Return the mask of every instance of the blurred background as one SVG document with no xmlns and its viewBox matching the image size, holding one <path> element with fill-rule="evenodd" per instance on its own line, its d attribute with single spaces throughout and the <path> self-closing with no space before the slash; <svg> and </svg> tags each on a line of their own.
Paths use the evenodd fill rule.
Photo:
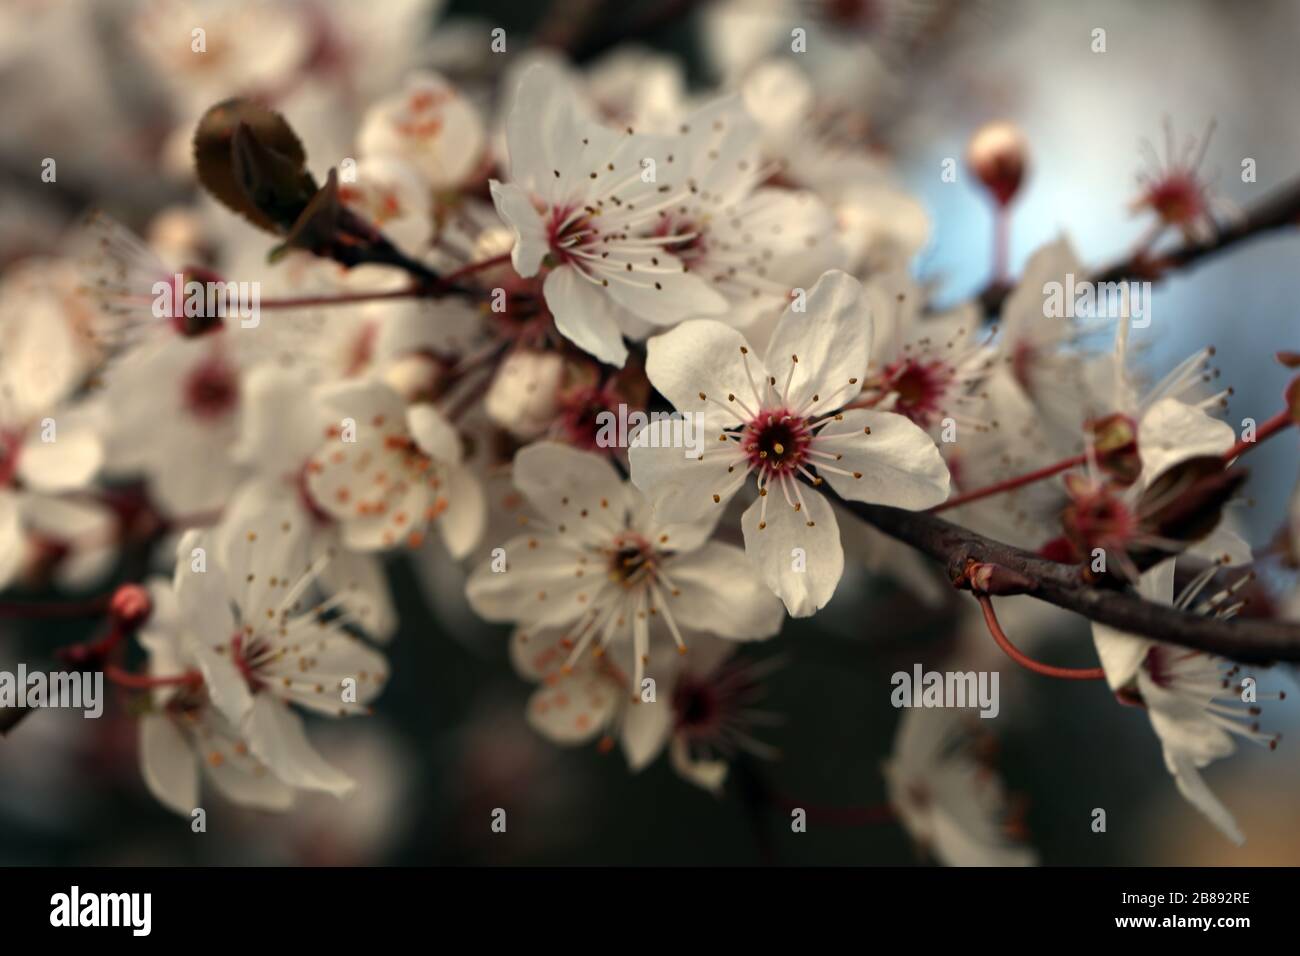
<svg viewBox="0 0 1300 956">
<path fill-rule="evenodd" d="M 785 806 L 871 807 L 886 798 L 880 771 L 901 714 L 888 704 L 891 673 L 959 659 L 1002 672 L 997 764 L 1021 811 L 1029 841 L 1045 864 L 1300 864 L 1300 765 L 1292 739 L 1300 725 L 1293 674 L 1278 668 L 1266 678 L 1292 699 L 1266 708 L 1264 723 L 1284 736 L 1276 753 L 1249 747 L 1205 774 L 1248 836 L 1237 850 L 1178 796 L 1145 716 L 1089 683 L 1047 681 L 1006 666 L 955 594 L 927 607 L 859 568 L 849 570 L 832 604 L 812 621 L 789 621 L 780 637 L 743 655 L 773 662 L 762 707 L 782 720 L 760 734 L 780 759 L 739 761 L 721 799 L 683 782 L 663 760 L 632 776 L 618 753 L 554 748 L 524 723 L 528 685 L 514 676 L 506 658 L 506 630 L 480 624 L 458 600 L 459 581 L 447 565 L 391 561 L 402 627 L 390 647 L 393 677 L 374 718 L 313 727 L 324 754 L 362 782 L 353 798 L 304 797 L 290 815 L 260 814 L 209 800 L 207 834 L 198 835 L 148 796 L 136 765 L 134 720 L 119 706 L 94 722 L 60 711 L 37 712 L 0 740 L 0 864 L 754 864 L 908 864 L 926 861 L 896 824 L 820 825 L 792 834 Z M 1205 157 L 1219 195 L 1242 207 L 1300 174 L 1300 127 L 1291 93 L 1300 86 L 1300 5 L 1293 2 L 924 2 L 769 0 L 720 4 L 581 0 L 484 3 L 429 4 L 416 58 L 456 77 L 492 77 L 502 66 L 481 54 L 484 31 L 503 26 L 513 50 L 537 36 L 584 56 L 621 34 L 681 57 L 691 82 L 705 90 L 726 71 L 725 52 L 747 31 L 782 43 L 792 25 L 810 24 L 841 40 L 835 72 L 870 115 L 871 147 L 890 153 L 905 185 L 928 207 L 933 237 L 914 265 L 945 304 L 978 294 L 990 280 L 991 207 L 960 161 L 971 133 L 989 119 L 1013 120 L 1030 142 L 1031 172 L 1012 213 L 1011 275 L 1040 244 L 1067 233 L 1086 263 L 1101 265 L 1128 254 L 1150 223 L 1130 215 L 1142 137 L 1160 143 L 1165 116 L 1181 136 L 1218 123 Z M 176 159 L 176 131 L 195 107 L 139 43 L 141 5 L 0 0 L 0 267 L 59 250 L 71 223 L 98 205 L 142 232 L 159 210 L 197 195 Z M 1289 375 L 1270 358 L 1277 349 L 1300 349 L 1300 234 L 1273 233 L 1159 284 L 1148 329 L 1135 332 L 1143 364 L 1158 373 L 1205 344 L 1216 344 L 1224 380 L 1237 389 L 1227 420 L 1272 415 Z M 1251 455 L 1253 507 L 1242 514 L 1251 543 L 1263 548 L 1275 534 L 1300 465 L 1295 441 L 1277 440 Z M 1095 658 L 1084 622 L 1040 608 L 1016 608 L 1003 615 L 1015 638 L 1056 663 L 1090 667 Z M 0 623 L 0 665 L 48 659 L 50 649 L 91 634 L 76 622 Z M 282 108 L 297 128 L 310 129 L 315 99 L 309 77 Z M 385 5 L 303 3 L 325 17 L 351 6 L 350 25 L 386 15 Z M 38 179 L 43 156 L 60 156 L 57 185 Z M 507 808 L 507 833 L 491 832 L 491 811 Z M 1092 832 L 1092 809 L 1107 810 L 1107 833 Z M 947 158 L 959 160 L 956 183 L 939 175 Z M 1242 182 L 1242 159 L 1255 159 L 1257 181 Z M 1105 52 L 1094 52 L 1095 29 L 1105 30 Z"/>
</svg>

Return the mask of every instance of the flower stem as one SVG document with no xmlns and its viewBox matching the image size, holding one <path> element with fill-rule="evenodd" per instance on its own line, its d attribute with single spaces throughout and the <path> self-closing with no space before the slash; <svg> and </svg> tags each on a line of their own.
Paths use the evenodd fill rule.
<svg viewBox="0 0 1300 956">
<path fill-rule="evenodd" d="M 929 509 L 929 513 L 935 513 L 977 500 L 1013 490 L 1053 476 L 1069 469 L 1085 464 L 1087 456 L 1081 454 L 1057 462 L 1034 471 L 961 494 Z"/>
<path fill-rule="evenodd" d="M 1254 446 L 1295 423 L 1290 411 L 1285 409 L 1258 426 L 1253 440 L 1249 441 L 1244 439 L 1240 440 L 1222 456 L 1225 464 L 1229 464 L 1236 458 Z"/>
<path fill-rule="evenodd" d="M 39 620 L 97 616 L 106 613 L 113 594 L 109 593 L 82 600 L 42 602 L 0 601 L 0 619 Z"/>
<path fill-rule="evenodd" d="M 190 670 L 178 675 L 163 677 L 157 677 L 129 672 L 116 665 L 111 664 L 104 667 L 104 674 L 110 682 L 129 689 L 144 690 L 158 687 L 187 685 L 194 686 L 202 683 L 203 678 L 198 670 Z"/>
<path fill-rule="evenodd" d="M 403 289 L 382 291 L 366 291 L 283 298 L 264 299 L 259 302 L 259 308 L 274 309 L 288 309 L 321 306 L 339 305 L 418 298 L 435 297 L 453 290 L 459 280 L 484 270 L 507 264 L 511 261 L 510 253 L 506 253 L 468 264 L 429 283 L 413 285 Z"/>
<path fill-rule="evenodd" d="M 1103 668 L 1065 668 L 1041 663 L 1023 654 L 1010 641 L 1002 629 L 994 610 L 991 599 L 988 595 L 976 593 L 986 624 L 995 642 L 1013 661 L 1025 668 L 1040 675 L 1062 679 L 1085 680 L 1104 679 L 1105 673 Z"/>
</svg>

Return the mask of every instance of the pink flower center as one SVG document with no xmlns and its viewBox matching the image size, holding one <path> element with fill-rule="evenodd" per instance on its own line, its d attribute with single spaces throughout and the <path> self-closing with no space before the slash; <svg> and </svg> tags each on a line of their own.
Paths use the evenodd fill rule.
<svg viewBox="0 0 1300 956">
<path fill-rule="evenodd" d="M 1205 195 L 1199 182 L 1193 173 L 1186 171 L 1172 171 L 1163 178 L 1152 184 L 1143 200 L 1152 207 L 1166 224 L 1178 226 L 1187 225 L 1207 214 Z"/>
<path fill-rule="evenodd" d="M 785 474 L 793 476 L 807 459 L 813 435 L 806 419 L 783 408 L 763 411 L 747 426 L 741 441 L 741 447 L 753 467 L 768 478 L 777 478 Z"/>
<path fill-rule="evenodd" d="M 557 206 L 552 209 L 547 227 L 548 243 L 553 254 L 563 263 L 574 261 L 574 250 L 593 252 L 598 232 L 593 225 L 590 209 L 580 212 L 573 207 L 565 206 Z"/>
<path fill-rule="evenodd" d="M 944 401 L 955 378 L 955 369 L 945 361 L 938 359 L 924 361 L 908 358 L 894 363 L 886 369 L 885 376 L 889 386 L 898 396 L 893 410 L 904 415 L 921 427 L 930 426 L 942 411 Z"/>
<path fill-rule="evenodd" d="M 183 381 L 183 398 L 186 409 L 197 419 L 211 421 L 223 418 L 235 410 L 238 404 L 239 392 L 238 379 L 235 371 L 221 355 L 212 355 L 193 367 Z"/>
<path fill-rule="evenodd" d="M 608 552 L 609 564 L 608 575 L 610 580 L 628 589 L 655 579 L 657 553 L 651 544 L 639 535 L 632 532 L 628 532 L 618 536 L 613 543 L 613 548 Z"/>
</svg>

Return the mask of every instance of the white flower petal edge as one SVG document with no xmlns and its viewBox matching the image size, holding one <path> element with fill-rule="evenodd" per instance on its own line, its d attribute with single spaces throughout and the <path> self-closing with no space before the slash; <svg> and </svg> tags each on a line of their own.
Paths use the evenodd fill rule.
<svg viewBox="0 0 1300 956">
<path fill-rule="evenodd" d="M 942 503 L 948 498 L 950 482 L 949 470 L 933 440 L 924 430 L 902 415 L 856 408 L 842 413 L 842 419 L 827 427 L 822 436 L 824 450 L 843 456 L 838 464 L 849 473 L 827 471 L 824 477 L 836 492 L 846 499 L 912 510 L 922 510 Z"/>
<path fill-rule="evenodd" d="M 825 273 L 807 293 L 804 311 L 795 311 L 795 302 L 786 308 L 774 331 L 765 356 L 767 368 L 781 379 L 779 370 L 792 369 L 789 383 L 784 391 L 787 407 L 807 408 L 810 414 L 840 408 L 846 403 L 847 383 L 853 380 L 861 383 L 867 371 L 873 330 L 871 317 L 859 281 L 836 269 Z M 798 355 L 798 361 L 792 366 L 792 357 Z"/>
<path fill-rule="evenodd" d="M 306 789 L 323 791 L 342 797 L 355 788 L 352 779 L 323 760 L 307 739 L 301 717 L 281 701 L 268 693 L 255 695 L 252 708 L 243 724 L 243 729 L 253 753 L 273 770 L 280 779 L 288 784 Z"/>
<path fill-rule="evenodd" d="M 526 190 L 517 185 L 490 180 L 490 186 L 492 198 L 499 215 L 515 231 L 515 242 L 511 251 L 512 264 L 521 277 L 530 277 L 536 275 L 548 250 L 548 243 L 545 224 Z"/>
<path fill-rule="evenodd" d="M 746 555 L 771 590 L 780 597 L 792 617 L 809 617 L 831 600 L 843 571 L 844 559 L 837 522 L 832 506 L 818 493 L 804 496 L 807 507 L 797 511 L 781 502 L 766 509 L 767 519 L 763 521 L 764 498 L 757 500 L 743 513 L 742 522 Z"/>
<path fill-rule="evenodd" d="M 1223 455 L 1235 444 L 1236 436 L 1230 426 L 1198 409 L 1174 398 L 1164 398 L 1154 403 L 1143 414 L 1138 424 L 1138 443 L 1142 466 L 1142 484 L 1147 487 L 1164 472 L 1182 462 L 1197 456 Z"/>
<path fill-rule="evenodd" d="M 556 269 L 547 276 L 542 290 L 558 330 L 570 341 L 599 360 L 616 367 L 622 367 L 626 361 L 628 352 L 623 340 L 622 331 L 611 303 L 598 289 L 572 269 Z"/>
<path fill-rule="evenodd" d="M 170 717 L 156 714 L 146 714 L 140 718 L 139 733 L 139 754 L 142 776 L 150 792 L 165 806 L 187 818 L 199 803 L 198 797 L 199 769 L 196 755 Z"/>
</svg>

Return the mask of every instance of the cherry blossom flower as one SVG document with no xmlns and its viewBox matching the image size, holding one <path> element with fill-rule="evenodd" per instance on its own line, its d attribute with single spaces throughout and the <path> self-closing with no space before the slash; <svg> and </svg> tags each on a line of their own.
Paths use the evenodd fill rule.
<svg viewBox="0 0 1300 956">
<path fill-rule="evenodd" d="M 427 245 L 433 231 L 433 201 L 430 187 L 415 167 L 398 155 L 381 154 L 362 158 L 348 178 L 339 184 L 339 199 L 373 224 L 400 248 L 416 252 Z"/>
<path fill-rule="evenodd" d="M 564 358 L 559 353 L 518 350 L 509 354 L 500 364 L 484 399 L 486 413 L 492 420 L 521 440 L 537 439 L 549 428 L 559 412 L 561 387 L 565 370 Z"/>
<path fill-rule="evenodd" d="M 514 484 L 542 518 L 527 520 L 531 530 L 504 543 L 504 571 L 494 570 L 492 560 L 474 570 L 467 584 L 467 595 L 474 610 L 489 621 L 517 621 L 528 629 L 564 627 L 572 648 L 567 664 L 574 665 L 590 647 L 603 650 L 629 640 L 633 649 L 632 686 L 640 688 L 652 641 L 670 637 L 682 653 L 689 653 L 691 632 L 707 632 L 732 640 L 757 640 L 774 636 L 782 621 L 781 606 L 767 594 L 756 575 L 737 567 L 742 555 L 737 547 L 709 540 L 719 514 L 677 525 L 651 513 L 647 500 L 620 479 L 607 458 L 542 441 L 520 451 L 515 457 Z"/>
<path fill-rule="evenodd" d="M 920 202 L 900 187 L 885 158 L 871 154 L 863 140 L 865 132 L 856 113 L 836 105 L 828 111 L 803 71 L 786 59 L 765 61 L 748 74 L 740 88 L 746 106 L 761 128 L 760 150 L 767 169 L 775 163 L 774 183 L 813 190 L 828 206 L 834 218 L 833 227 L 824 234 L 832 238 L 844 260 L 840 267 L 873 272 L 902 267 L 928 243 L 931 229 L 929 215 Z"/>
<path fill-rule="evenodd" d="M 444 77 L 432 72 L 421 72 L 410 77 L 403 92 L 377 102 L 369 111 L 357 136 L 362 157 L 397 156 L 417 169 L 429 188 L 437 191 L 460 186 L 479 165 L 484 144 L 482 121 L 476 109 Z"/>
<path fill-rule="evenodd" d="M 1246 839 L 1227 810 L 1206 785 L 1199 770 L 1235 752 L 1234 736 L 1274 749 L 1280 736 L 1260 731 L 1258 701 L 1281 698 L 1282 694 L 1264 694 L 1239 679 L 1242 667 L 1218 656 L 1131 635 L 1094 621 L 1092 627 L 1094 642 L 1109 685 L 1122 702 L 1144 706 L 1160 741 L 1167 770 L 1173 776 L 1181 794 L 1231 840 L 1239 845 Z M 1235 615 L 1242 605 L 1236 594 L 1251 578 L 1246 574 L 1206 597 L 1201 597 L 1221 566 L 1214 563 L 1199 574 L 1175 597 L 1175 559 L 1169 559 L 1143 574 L 1137 591 L 1148 599 L 1180 608 L 1190 613 L 1225 618 Z"/>
<path fill-rule="evenodd" d="M 575 344 L 611 365 L 622 366 L 627 354 L 621 335 L 693 316 L 721 313 L 727 302 L 671 250 L 696 238 L 692 231 L 655 231 L 692 191 L 675 153 L 684 147 L 667 138 L 614 132 L 591 119 L 562 75 L 539 64 L 524 73 L 506 128 L 512 178 L 506 184 L 492 180 L 491 189 L 498 212 L 516 234 L 511 260 L 520 276 L 531 277 L 549 262 L 543 293 L 559 331 Z M 632 329 L 625 313 L 637 321 Z"/>
<path fill-rule="evenodd" d="M 407 402 L 399 392 L 383 381 L 341 382 L 324 388 L 319 396 L 332 420 L 306 470 L 306 489 L 314 505 L 339 523 L 343 542 L 347 548 L 365 551 L 385 550 L 403 544 L 414 548 L 423 544 L 426 528 L 436 527 L 452 556 L 463 557 L 476 545 L 484 525 L 485 501 L 479 481 L 463 461 L 462 437 L 436 406 L 426 401 Z"/>
<path fill-rule="evenodd" d="M 980 415 L 987 409 L 982 388 L 995 362 L 995 349 L 980 336 L 980 317 L 976 309 L 967 305 L 937 316 L 923 317 L 924 294 L 903 269 L 882 274 L 864 286 L 875 321 L 871 368 L 863 383 L 863 400 L 871 407 L 896 411 L 937 436 L 950 422 L 956 426 L 959 442 L 963 433 L 987 433 L 994 419 Z"/>
<path fill-rule="evenodd" d="M 332 555 L 319 571 L 316 583 L 325 594 L 338 596 L 341 606 L 375 638 L 389 639 L 397 627 L 397 618 L 379 555 L 347 548 L 340 523 L 318 505 L 307 488 L 310 464 L 320 445 L 320 437 L 331 425 L 329 411 L 318 399 L 307 375 L 301 369 L 285 369 L 268 365 L 252 370 L 245 380 L 245 413 L 239 438 L 231 456 L 249 469 L 251 476 L 238 488 L 227 508 L 227 516 L 276 508 L 294 512 L 294 524 L 307 536 L 306 553 L 311 562 Z"/>
<path fill-rule="evenodd" d="M 236 804 L 268 810 L 287 810 L 293 802 L 293 788 L 281 781 L 253 754 L 239 727 L 214 706 L 201 682 L 161 685 L 150 690 L 151 708 L 139 720 L 139 753 L 142 775 L 151 793 L 165 806 L 188 819 L 199 803 L 200 776 L 205 776 L 222 795 Z M 148 675 L 158 679 L 178 679 L 199 667 L 194 635 L 183 626 L 175 594 L 166 582 L 152 581 L 149 589 L 154 608 L 148 625 L 138 636 L 149 657 Z"/>
<path fill-rule="evenodd" d="M 1168 228 L 1177 228 L 1188 241 L 1205 242 L 1211 240 L 1217 232 L 1216 214 L 1235 214 L 1235 207 L 1212 194 L 1207 183 L 1201 176 L 1200 168 L 1214 131 L 1215 123 L 1211 119 L 1199 141 L 1190 135 L 1179 148 L 1175 146 L 1175 136 L 1171 121 L 1166 117 L 1164 125 L 1165 154 L 1162 160 L 1151 143 L 1144 139 L 1142 145 L 1149 162 L 1149 168 L 1137 176 L 1142 192 L 1132 203 L 1133 212 L 1149 209 L 1159 217 L 1141 245 L 1146 247 Z"/>
<path fill-rule="evenodd" d="M 602 750 L 609 751 L 618 741 L 633 772 L 643 769 L 659 754 L 671 720 L 671 708 L 663 702 L 643 700 L 631 678 L 633 647 L 627 640 L 613 647 L 610 653 L 582 655 L 573 661 L 573 642 L 566 627 L 517 628 L 511 639 L 510 654 L 516 671 L 522 678 L 539 684 L 526 705 L 526 717 L 530 726 L 552 743 L 562 746 L 579 746 L 597 739 Z M 652 661 L 667 664 L 661 651 L 652 648 Z"/>
<path fill-rule="evenodd" d="M 1021 279 L 1005 300 L 999 316 L 997 348 L 1011 375 L 1044 418 L 1044 433 L 1058 446 L 1068 445 L 1071 451 L 1077 448 L 1079 426 L 1089 399 L 1088 356 L 1078 347 L 1080 339 L 1093 328 L 1071 316 L 1050 316 L 1045 313 L 1048 283 L 1066 283 L 1069 275 L 1081 280 L 1087 273 L 1069 241 L 1063 237 L 1036 250 L 1025 265 Z"/>
<path fill-rule="evenodd" d="M 830 271 L 807 293 L 805 313 L 788 307 L 778 324 L 763 360 L 754 354 L 741 333 L 713 320 L 693 320 L 649 341 L 647 373 L 653 385 L 684 415 L 701 417 L 706 437 L 704 454 L 693 460 L 671 442 L 671 423 L 652 422 L 629 454 L 633 480 L 650 498 L 660 521 L 689 522 L 716 516 L 753 473 L 759 494 L 741 518 L 748 558 L 793 616 L 809 616 L 829 601 L 842 574 L 843 556 L 834 510 L 817 488 L 825 481 L 846 499 L 917 510 L 936 505 L 947 497 L 949 475 L 937 448 L 925 432 L 902 415 L 865 408 L 842 409 L 859 393 L 868 365 L 873 330 L 856 279 Z"/>
<path fill-rule="evenodd" d="M 144 475 L 157 502 L 168 515 L 193 515 L 213 511 L 223 504 L 240 477 L 241 470 L 228 454 L 239 433 L 241 414 L 242 368 L 226 333 L 217 333 L 197 339 L 162 336 L 127 354 L 108 370 L 100 399 L 109 413 L 106 437 L 106 469 L 114 473 Z"/>
<path fill-rule="evenodd" d="M 1025 866 L 1037 863 L 1035 852 L 1012 838 L 1019 833 L 1001 782 L 980 757 L 977 728 L 972 727 L 970 716 L 956 709 L 907 709 L 900 722 L 892 756 L 885 762 L 884 773 L 891 804 L 912 839 L 942 863 L 951 866 Z"/>
<path fill-rule="evenodd" d="M 43 524 L 57 523 L 61 511 L 55 496 L 89 486 L 105 458 L 94 411 L 68 404 L 84 373 L 85 361 L 75 327 L 65 313 L 66 301 L 50 294 L 29 295 L 27 283 L 46 270 L 10 275 L 0 286 L 0 585 L 9 583 L 20 570 L 28 553 L 29 535 Z"/>
<path fill-rule="evenodd" d="M 363 714 L 387 681 L 388 667 L 384 657 L 344 629 L 355 622 L 338 612 L 338 599 L 313 608 L 303 606 L 320 564 L 307 565 L 303 530 L 294 524 L 296 514 L 290 509 L 272 508 L 235 516 L 214 530 L 191 530 L 183 536 L 177 548 L 177 564 L 173 584 L 181 626 L 194 636 L 198 666 L 213 704 L 247 741 L 251 752 L 287 785 L 342 795 L 353 787 L 353 781 L 323 761 L 309 743 L 295 705 L 330 717 Z"/>
</svg>

